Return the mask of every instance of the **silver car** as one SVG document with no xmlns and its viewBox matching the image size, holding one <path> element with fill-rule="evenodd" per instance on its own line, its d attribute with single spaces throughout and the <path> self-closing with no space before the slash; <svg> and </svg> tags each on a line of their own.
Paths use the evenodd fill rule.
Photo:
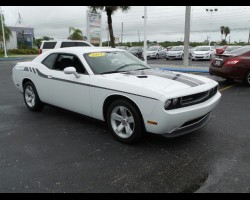
<svg viewBox="0 0 250 200">
<path fill-rule="evenodd" d="M 156 58 L 154 59 L 164 58 L 166 54 L 166 49 L 160 46 L 150 46 L 149 48 L 148 46 L 147 53 L 147 58 Z"/>
</svg>

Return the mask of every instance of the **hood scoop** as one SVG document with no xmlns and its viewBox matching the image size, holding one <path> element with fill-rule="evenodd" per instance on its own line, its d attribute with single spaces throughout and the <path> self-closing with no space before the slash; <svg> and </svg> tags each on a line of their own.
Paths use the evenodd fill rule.
<svg viewBox="0 0 250 200">
<path fill-rule="evenodd" d="M 136 77 L 141 78 L 148 78 L 148 76 L 146 75 L 139 75 Z"/>
</svg>

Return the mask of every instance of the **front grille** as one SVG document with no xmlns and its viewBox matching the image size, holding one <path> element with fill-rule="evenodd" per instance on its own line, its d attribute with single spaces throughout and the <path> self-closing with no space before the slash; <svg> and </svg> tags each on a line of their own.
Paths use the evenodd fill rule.
<svg viewBox="0 0 250 200">
<path fill-rule="evenodd" d="M 204 102 L 212 97 L 217 93 L 218 87 L 218 86 L 215 87 L 207 91 L 195 94 L 182 97 L 180 101 L 181 107 L 183 107 L 196 104 Z"/>
</svg>

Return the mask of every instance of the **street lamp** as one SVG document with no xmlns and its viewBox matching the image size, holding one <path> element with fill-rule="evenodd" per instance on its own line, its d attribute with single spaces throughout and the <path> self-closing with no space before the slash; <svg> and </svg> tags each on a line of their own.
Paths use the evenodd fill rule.
<svg viewBox="0 0 250 200">
<path fill-rule="evenodd" d="M 6 47 L 5 35 L 4 32 L 5 34 L 3 22 L 3 18 L 2 14 L 3 16 L 1 7 L 0 5 L 0 9 L 1 21 L 2 31 L 3 39 L 3 43 L 5 56 L 3 57 L 9 57 L 7 56 Z"/>
<path fill-rule="evenodd" d="M 217 8 L 211 9 L 212 8 L 207 8 L 206 11 L 208 13 L 210 13 L 211 19 L 210 17 L 211 23 L 210 21 L 211 26 L 210 24 L 209 38 L 209 45 L 210 47 L 211 40 L 211 36 L 212 22 L 212 17 L 213 13 L 215 13 L 219 10 Z"/>
</svg>

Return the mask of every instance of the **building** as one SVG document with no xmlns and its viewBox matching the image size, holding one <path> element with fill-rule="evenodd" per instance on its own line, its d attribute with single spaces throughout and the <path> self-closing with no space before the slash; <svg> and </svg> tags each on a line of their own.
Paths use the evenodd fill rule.
<svg viewBox="0 0 250 200">
<path fill-rule="evenodd" d="M 15 25 L 16 26 L 8 26 L 12 33 L 12 37 L 11 37 L 9 42 L 7 42 L 6 47 L 7 45 L 7 49 L 26 48 L 31 48 L 33 47 L 34 33 L 34 28 L 29 27 L 24 24 L 20 14 L 19 13 L 19 17 Z"/>
</svg>

